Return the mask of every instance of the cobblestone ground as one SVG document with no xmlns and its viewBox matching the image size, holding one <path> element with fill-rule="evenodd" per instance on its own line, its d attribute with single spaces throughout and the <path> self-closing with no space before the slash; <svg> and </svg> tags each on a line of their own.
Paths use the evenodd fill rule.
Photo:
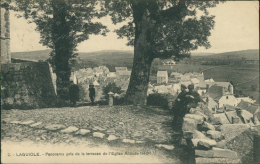
<svg viewBox="0 0 260 164">
<path fill-rule="evenodd" d="M 146 152 L 151 153 L 144 158 L 155 156 L 156 159 L 151 160 L 155 162 L 180 163 L 181 149 L 173 147 L 171 143 L 171 128 L 169 127 L 172 117 L 166 112 L 158 108 L 151 107 L 143 108 L 134 108 L 131 106 L 116 106 L 112 107 L 104 106 L 85 106 L 87 107 L 69 108 L 52 108 L 28 110 L 2 110 L 1 113 L 2 120 L 1 121 L 2 131 L 1 135 L 2 143 L 20 143 L 31 142 L 35 145 L 37 144 L 44 145 L 48 144 L 55 145 L 60 145 L 83 146 L 89 148 L 94 148 L 103 147 L 113 152 L 118 151 L 120 152 L 134 149 L 134 152 Z M 46 127 L 60 124 L 61 129 L 51 130 Z M 85 130 L 83 135 L 80 130 Z"/>
</svg>

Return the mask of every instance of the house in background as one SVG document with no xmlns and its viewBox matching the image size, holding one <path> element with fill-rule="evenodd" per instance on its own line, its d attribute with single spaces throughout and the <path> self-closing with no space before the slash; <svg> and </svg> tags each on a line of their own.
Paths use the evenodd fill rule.
<svg viewBox="0 0 260 164">
<path fill-rule="evenodd" d="M 158 71 L 157 74 L 157 83 L 168 83 L 168 72 L 166 71 Z"/>
<path fill-rule="evenodd" d="M 228 87 L 228 89 L 222 86 L 214 85 L 212 86 L 208 89 L 207 95 L 213 99 L 214 101 L 218 103 L 218 108 L 220 108 L 227 104 L 233 106 L 237 106 L 237 101 L 236 97 L 234 97 L 232 88 L 230 87 Z"/>
<path fill-rule="evenodd" d="M 127 71 L 127 67 L 115 67 L 116 72 L 125 71 Z"/>
</svg>

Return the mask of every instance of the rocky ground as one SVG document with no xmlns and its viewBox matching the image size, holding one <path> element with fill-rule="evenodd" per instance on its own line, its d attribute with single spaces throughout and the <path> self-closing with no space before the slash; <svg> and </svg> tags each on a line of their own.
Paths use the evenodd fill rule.
<svg viewBox="0 0 260 164">
<path fill-rule="evenodd" d="M 28 110 L 18 110 L 14 109 L 10 110 L 1 110 L 1 117 L 2 131 L 1 135 L 2 143 L 16 143 L 31 142 L 35 145 L 36 144 L 47 145 L 45 144 L 58 145 L 63 144 L 77 146 L 81 146 L 85 144 L 88 148 L 97 147 L 101 145 L 114 149 L 120 152 L 133 149 L 137 149 L 139 150 L 134 152 L 148 152 L 150 156 L 157 156 L 157 162 L 181 162 L 183 157 L 185 154 L 183 148 L 177 148 L 172 145 L 171 140 L 172 131 L 170 126 L 172 118 L 167 111 L 153 107 L 147 107 L 143 108 L 139 107 L 135 108 L 131 106 L 115 106 L 111 107 L 105 106 L 84 106 L 86 107 L 70 108 L 52 108 Z"/>
</svg>

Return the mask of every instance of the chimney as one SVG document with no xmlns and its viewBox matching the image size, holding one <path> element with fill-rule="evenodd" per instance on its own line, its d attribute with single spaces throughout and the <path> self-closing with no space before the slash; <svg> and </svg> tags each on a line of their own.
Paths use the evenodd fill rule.
<svg viewBox="0 0 260 164">
<path fill-rule="evenodd" d="M 226 88 L 222 87 L 222 95 L 225 95 L 225 89 Z"/>
<path fill-rule="evenodd" d="M 228 89 L 231 95 L 232 93 L 233 95 L 233 86 L 230 84 L 228 87 Z"/>
<path fill-rule="evenodd" d="M 206 93 L 208 93 L 209 88 L 209 84 L 206 84 Z"/>
</svg>

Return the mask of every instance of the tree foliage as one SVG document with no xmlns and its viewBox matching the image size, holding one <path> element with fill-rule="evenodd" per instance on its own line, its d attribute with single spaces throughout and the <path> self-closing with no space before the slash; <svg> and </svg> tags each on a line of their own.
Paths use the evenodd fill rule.
<svg viewBox="0 0 260 164">
<path fill-rule="evenodd" d="M 89 35 L 94 34 L 100 34 L 105 35 L 107 31 L 106 27 L 100 23 L 93 22 L 93 18 L 99 18 L 106 15 L 106 12 L 101 12 L 95 7 L 100 3 L 96 1 L 80 0 L 36 0 L 32 1 L 24 0 L 16 0 L 12 3 L 10 3 L 10 9 L 22 12 L 18 17 L 23 17 L 27 19 L 29 23 L 35 23 L 37 26 L 36 31 L 40 32 L 41 40 L 40 38 L 40 43 L 45 46 L 52 49 L 49 60 L 48 60 L 52 65 L 57 76 L 57 92 L 59 96 L 63 99 L 68 99 L 68 94 L 67 89 L 69 85 L 69 79 L 71 71 L 71 67 L 77 54 L 75 53 L 77 45 L 81 42 L 85 40 L 89 39 Z"/>
<path fill-rule="evenodd" d="M 190 51 L 195 50 L 200 46 L 207 48 L 210 48 L 210 44 L 207 38 L 211 35 L 210 31 L 214 26 L 214 16 L 209 15 L 207 8 L 215 7 L 220 1 L 182 1 L 170 0 L 166 1 L 152 0 L 122 0 L 118 1 L 112 0 L 108 0 L 103 2 L 102 3 L 101 11 L 107 11 L 112 18 L 114 24 L 128 21 L 127 25 L 122 26 L 121 28 L 115 31 L 120 38 L 126 37 L 129 40 L 128 45 L 134 45 L 134 59 L 132 72 L 130 81 L 126 96 L 133 100 L 133 102 L 139 101 L 142 105 L 146 103 L 146 94 L 148 87 L 151 63 L 156 58 L 171 58 L 177 61 L 185 57 L 190 57 Z"/>
</svg>

